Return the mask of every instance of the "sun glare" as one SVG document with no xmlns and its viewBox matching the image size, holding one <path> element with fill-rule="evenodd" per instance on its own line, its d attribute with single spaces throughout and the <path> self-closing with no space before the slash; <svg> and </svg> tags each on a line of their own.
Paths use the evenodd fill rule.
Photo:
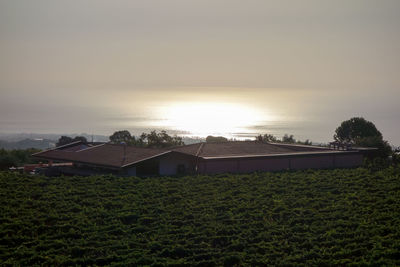
<svg viewBox="0 0 400 267">
<path fill-rule="evenodd" d="M 258 124 L 256 123 L 262 119 L 259 113 L 256 109 L 250 107 L 238 104 L 215 102 L 186 102 L 182 103 L 175 103 L 165 107 L 160 110 L 160 117 L 164 118 L 159 122 L 159 126 L 167 127 L 173 129 L 190 132 L 190 134 L 198 136 L 205 136 L 211 134 L 220 134 L 224 135 L 241 131 L 252 125 Z"/>
</svg>

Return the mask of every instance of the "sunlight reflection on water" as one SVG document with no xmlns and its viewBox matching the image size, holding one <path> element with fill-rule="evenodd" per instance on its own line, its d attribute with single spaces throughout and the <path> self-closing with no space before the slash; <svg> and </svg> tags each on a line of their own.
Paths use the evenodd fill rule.
<svg viewBox="0 0 400 267">
<path fill-rule="evenodd" d="M 160 108 L 157 115 L 163 119 L 155 123 L 154 126 L 188 132 L 189 135 L 203 137 L 210 135 L 221 135 L 233 137 L 237 132 L 236 137 L 240 137 L 240 133 L 252 134 L 251 128 L 259 124 L 264 121 L 273 121 L 273 117 L 253 107 L 240 104 L 236 104 L 220 102 L 177 102 Z"/>
</svg>

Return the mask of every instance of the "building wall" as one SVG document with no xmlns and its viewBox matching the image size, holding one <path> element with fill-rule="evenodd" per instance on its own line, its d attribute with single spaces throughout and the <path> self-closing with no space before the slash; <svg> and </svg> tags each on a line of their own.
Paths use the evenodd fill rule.
<svg viewBox="0 0 400 267">
<path fill-rule="evenodd" d="M 275 171 L 293 169 L 291 170 L 314 169 L 319 169 L 352 167 L 356 167 L 361 165 L 363 161 L 363 156 L 360 154 L 352 154 L 311 155 L 307 155 L 282 157 L 248 158 L 215 159 L 211 159 L 199 161 L 198 166 L 198 172 L 204 174 L 229 173 L 246 173 L 258 171 Z"/>
<path fill-rule="evenodd" d="M 134 165 L 133 167 L 127 168 L 126 173 L 126 175 L 131 176 L 136 176 L 136 168 Z"/>
<path fill-rule="evenodd" d="M 360 154 L 341 155 L 336 155 L 335 158 L 335 167 L 345 168 L 348 167 L 354 167 L 362 165 L 363 161 L 363 156 L 360 152 Z"/>
<path fill-rule="evenodd" d="M 318 155 L 318 156 L 296 157 L 291 158 L 290 161 L 290 169 L 296 170 L 307 169 L 322 169 L 331 168 L 335 167 L 334 162 L 334 157 L 336 156 L 330 155 Z"/>
<path fill-rule="evenodd" d="M 238 160 L 227 159 L 225 160 L 207 160 L 203 161 L 198 165 L 198 169 L 200 173 L 207 173 L 211 174 L 216 173 L 233 172 L 237 172 Z"/>
<path fill-rule="evenodd" d="M 239 165 L 238 172 L 244 173 L 248 172 L 261 171 L 275 171 L 289 169 L 290 167 L 290 163 L 288 158 L 265 158 L 263 159 L 255 159 L 239 160 Z"/>
<path fill-rule="evenodd" d="M 186 156 L 182 154 L 174 153 L 170 153 L 160 157 L 160 161 L 159 170 L 160 175 L 177 175 L 178 173 L 178 166 L 182 164 L 185 168 L 185 173 L 189 174 L 194 172 L 194 164 L 195 162 L 193 158 L 191 157 Z"/>
</svg>

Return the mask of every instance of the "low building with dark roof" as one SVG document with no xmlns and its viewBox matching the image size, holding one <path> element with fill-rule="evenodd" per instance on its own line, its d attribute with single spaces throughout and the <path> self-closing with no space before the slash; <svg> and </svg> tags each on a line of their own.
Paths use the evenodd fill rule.
<svg viewBox="0 0 400 267">
<path fill-rule="evenodd" d="M 314 168 L 315 169 L 354 167 L 362 165 L 365 149 L 352 148 L 347 150 L 340 150 L 323 147 L 275 143 L 265 143 L 253 141 L 239 141 L 215 143 L 200 143 L 165 149 L 161 148 L 148 148 L 105 143 L 101 144 L 93 144 L 83 143 L 78 141 L 70 144 L 34 154 L 32 156 L 51 161 L 64 162 L 71 162 L 74 166 L 60 168 L 56 171 L 63 174 L 76 174 L 83 175 L 111 173 L 118 175 L 147 176 L 191 174 L 242 173 L 261 171 L 293 170 Z"/>
</svg>

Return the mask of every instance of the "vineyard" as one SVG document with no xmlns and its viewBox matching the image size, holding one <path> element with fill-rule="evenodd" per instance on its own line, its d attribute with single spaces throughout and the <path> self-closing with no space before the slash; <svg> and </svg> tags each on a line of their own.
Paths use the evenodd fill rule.
<svg viewBox="0 0 400 267">
<path fill-rule="evenodd" d="M 309 170 L 305 171 L 232 175 L 145 178 L 104 176 L 51 178 L 0 172 L 1 223 L 0 228 L 0 261 L 4 265 L 143 265 L 156 266 L 173 265 L 228 266 L 287 265 L 291 266 L 314 265 L 400 265 L 400 167 L 391 167 L 378 171 L 363 169 Z"/>
</svg>

